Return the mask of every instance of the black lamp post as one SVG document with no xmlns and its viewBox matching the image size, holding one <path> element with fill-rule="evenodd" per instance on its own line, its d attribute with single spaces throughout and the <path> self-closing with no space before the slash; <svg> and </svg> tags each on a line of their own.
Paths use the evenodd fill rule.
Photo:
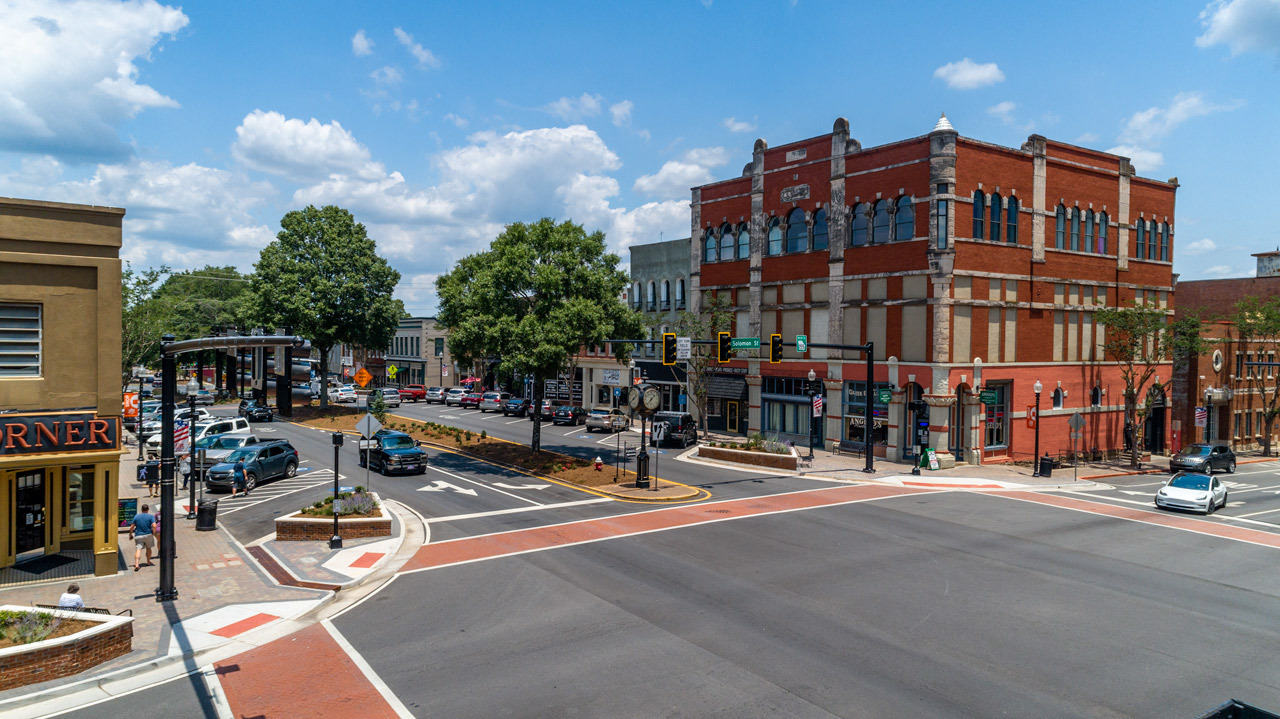
<svg viewBox="0 0 1280 719">
<path fill-rule="evenodd" d="M 1039 477 L 1039 457 L 1040 421 L 1040 403 L 1043 386 L 1039 380 L 1037 379 L 1033 386 L 1035 397 L 1035 435 L 1033 463 L 1033 477 Z"/>
<path fill-rule="evenodd" d="M 333 432 L 332 441 L 334 448 L 334 457 L 333 470 L 334 474 L 333 497 L 333 535 L 330 540 L 329 545 L 330 549 L 341 549 L 343 545 L 339 532 L 338 502 L 339 498 L 339 462 L 340 450 L 343 444 L 344 437 L 341 432 Z"/>
<path fill-rule="evenodd" d="M 186 386 L 188 398 L 188 412 L 187 421 L 188 425 L 187 458 L 188 474 L 184 481 L 189 484 L 190 496 L 187 519 L 195 519 L 195 486 L 190 477 L 195 474 L 194 459 L 195 455 L 194 448 L 194 424 L 196 395 L 200 385 L 193 376 L 188 382 Z"/>
<path fill-rule="evenodd" d="M 1204 440 L 1206 444 L 1211 444 L 1213 440 L 1212 430 L 1212 419 L 1213 409 L 1211 404 L 1212 400 L 1212 385 L 1205 387 L 1205 398 L 1206 420 Z"/>
<path fill-rule="evenodd" d="M 810 412 L 809 453 L 809 460 L 813 461 L 815 452 L 815 440 L 817 433 L 817 426 L 819 418 L 814 410 L 815 400 L 818 393 L 815 370 L 810 369 L 807 376 L 807 393 L 809 397 Z"/>
</svg>

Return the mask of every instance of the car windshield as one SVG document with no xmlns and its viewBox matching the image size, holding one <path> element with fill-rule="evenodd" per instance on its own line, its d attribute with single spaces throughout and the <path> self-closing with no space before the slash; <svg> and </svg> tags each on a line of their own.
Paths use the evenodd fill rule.
<svg viewBox="0 0 1280 719">
<path fill-rule="evenodd" d="M 218 436 L 206 436 L 196 441 L 195 445 L 195 449 L 208 449 L 212 448 L 213 443 L 217 440 Z"/>
<path fill-rule="evenodd" d="M 1209 489 L 1209 478 L 1201 475 L 1183 475 L 1172 478 L 1167 486 L 1186 489 L 1203 491 Z"/>
<path fill-rule="evenodd" d="M 222 435 L 214 438 L 208 449 L 217 449 L 221 450 L 230 449 L 236 449 L 243 446 L 246 438 L 242 436 L 236 437 Z"/>
<path fill-rule="evenodd" d="M 1212 452 L 1210 446 L 1197 445 L 1184 448 L 1179 454 L 1183 456 L 1203 456 L 1208 455 Z"/>
<path fill-rule="evenodd" d="M 228 456 L 226 461 L 229 463 L 233 463 L 240 460 L 250 461 L 256 458 L 258 449 L 242 448 L 233 452 Z"/>
<path fill-rule="evenodd" d="M 415 442 L 410 436 L 394 436 L 392 437 L 387 437 L 383 439 L 383 449 L 403 449 L 415 447 Z"/>
<path fill-rule="evenodd" d="M 598 409 L 593 409 L 591 413 L 595 416 L 606 416 L 610 413 L 609 410 L 597 408 Z"/>
</svg>

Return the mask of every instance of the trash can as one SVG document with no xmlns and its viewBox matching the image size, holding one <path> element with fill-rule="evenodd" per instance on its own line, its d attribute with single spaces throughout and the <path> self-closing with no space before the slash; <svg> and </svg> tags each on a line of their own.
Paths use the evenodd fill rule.
<svg viewBox="0 0 1280 719">
<path fill-rule="evenodd" d="M 1039 459 L 1039 466 L 1038 473 L 1040 477 L 1051 477 L 1052 473 L 1053 461 L 1051 457 L 1046 455 Z"/>
<path fill-rule="evenodd" d="M 198 504 L 196 522 L 196 531 L 216 531 L 217 500 L 201 500 Z"/>
</svg>

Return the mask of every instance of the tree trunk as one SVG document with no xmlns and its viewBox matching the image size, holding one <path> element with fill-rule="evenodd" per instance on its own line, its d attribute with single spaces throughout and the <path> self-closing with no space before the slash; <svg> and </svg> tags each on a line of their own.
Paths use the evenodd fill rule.
<svg viewBox="0 0 1280 719">
<path fill-rule="evenodd" d="M 1264 413 L 1264 424 L 1263 449 L 1262 456 L 1267 457 L 1271 456 L 1271 435 L 1274 422 L 1274 417 L 1269 416 L 1269 413 Z"/>
<path fill-rule="evenodd" d="M 321 384 L 319 400 L 319 408 L 321 412 L 325 411 L 328 407 L 328 399 L 327 395 L 328 381 L 328 371 L 327 364 L 329 353 L 332 348 L 331 346 L 316 346 L 319 352 L 321 367 Z"/>
<path fill-rule="evenodd" d="M 1130 468 L 1136 470 L 1139 466 L 1139 429 L 1136 420 L 1136 403 L 1127 394 L 1125 413 L 1126 422 L 1131 429 L 1129 433 L 1131 446 L 1130 449 Z"/>
<path fill-rule="evenodd" d="M 535 376 L 534 381 L 532 406 L 530 410 L 534 412 L 533 427 L 531 438 L 531 450 L 535 453 L 540 452 L 540 435 L 541 413 L 544 383 L 540 376 Z"/>
</svg>

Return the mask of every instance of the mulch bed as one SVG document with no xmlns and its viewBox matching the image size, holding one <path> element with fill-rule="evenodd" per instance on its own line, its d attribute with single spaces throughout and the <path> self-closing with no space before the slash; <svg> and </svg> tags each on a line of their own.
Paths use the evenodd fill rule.
<svg viewBox="0 0 1280 719">
<path fill-rule="evenodd" d="M 54 619 L 60 623 L 46 636 L 42 640 L 62 637 L 98 626 L 99 623 L 85 620 L 69 618 Z M 7 648 L 17 646 L 21 646 L 25 644 L 9 636 L 9 629 L 0 630 L 0 648 Z"/>
</svg>

